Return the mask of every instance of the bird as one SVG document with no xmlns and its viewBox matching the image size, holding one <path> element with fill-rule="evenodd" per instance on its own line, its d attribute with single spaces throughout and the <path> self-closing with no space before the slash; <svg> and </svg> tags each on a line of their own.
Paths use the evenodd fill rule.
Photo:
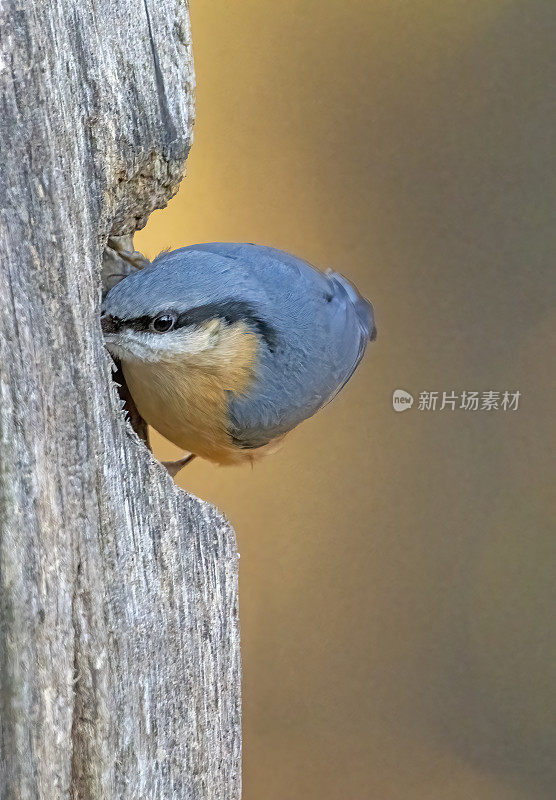
<svg viewBox="0 0 556 800">
<path fill-rule="evenodd" d="M 127 276 L 108 291 L 101 306 L 101 325 L 107 350 L 120 365 L 128 389 L 141 416 L 152 427 L 188 454 L 170 469 L 172 475 L 195 455 L 221 465 L 249 463 L 278 449 L 285 435 L 332 400 L 350 379 L 364 355 L 368 342 L 377 338 L 373 307 L 343 275 L 330 270 L 323 272 L 302 259 L 273 247 L 239 243 L 210 243 L 187 246 L 160 254 L 150 265 Z"/>
</svg>

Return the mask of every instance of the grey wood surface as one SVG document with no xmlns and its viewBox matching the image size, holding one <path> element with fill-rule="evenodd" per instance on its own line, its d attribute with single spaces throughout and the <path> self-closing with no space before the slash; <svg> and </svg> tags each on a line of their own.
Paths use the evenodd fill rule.
<svg viewBox="0 0 556 800">
<path fill-rule="evenodd" d="M 0 798 L 26 798 L 237 800 L 240 794 L 240 674 L 237 605 L 237 557 L 234 534 L 221 515 L 205 503 L 179 490 L 125 421 L 101 335 L 99 319 L 101 258 L 108 236 L 132 233 L 177 190 L 190 144 L 193 121 L 193 70 L 187 9 L 180 0 L 94 0 L 90 2 L 5 0 L 0 7 Z"/>
</svg>

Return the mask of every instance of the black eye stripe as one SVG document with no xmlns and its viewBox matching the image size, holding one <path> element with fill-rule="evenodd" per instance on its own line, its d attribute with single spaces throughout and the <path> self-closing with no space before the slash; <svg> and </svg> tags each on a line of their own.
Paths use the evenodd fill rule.
<svg viewBox="0 0 556 800">
<path fill-rule="evenodd" d="M 145 316 L 138 317 L 131 319 L 121 320 L 121 327 L 127 328 L 131 330 L 138 331 L 147 331 L 153 318 L 145 315 Z"/>
<path fill-rule="evenodd" d="M 246 302 L 229 299 L 214 303 L 196 307 L 180 314 L 176 323 L 176 327 L 181 327 L 185 325 L 197 325 L 212 319 L 221 319 L 230 324 L 242 322 L 255 329 L 272 351 L 277 343 L 277 333 L 273 326 L 259 316 L 252 305 Z"/>
<path fill-rule="evenodd" d="M 212 319 L 221 319 L 228 324 L 243 322 L 255 330 L 267 344 L 271 352 L 275 347 L 278 339 L 276 331 L 273 326 L 258 315 L 252 305 L 246 302 L 230 299 L 221 302 L 195 307 L 179 314 L 174 309 L 162 310 L 154 317 L 146 315 L 126 320 L 119 320 L 116 316 L 112 318 L 117 327 L 124 327 L 136 331 L 148 331 L 154 319 L 166 315 L 173 315 L 177 317 L 172 330 L 188 326 L 195 326 Z"/>
</svg>

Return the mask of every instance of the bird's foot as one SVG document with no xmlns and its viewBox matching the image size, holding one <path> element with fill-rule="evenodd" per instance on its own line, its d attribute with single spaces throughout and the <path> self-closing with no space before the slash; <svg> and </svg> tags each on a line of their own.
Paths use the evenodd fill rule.
<svg viewBox="0 0 556 800">
<path fill-rule="evenodd" d="M 103 292 L 103 298 L 109 290 L 126 277 L 150 265 L 150 263 L 140 252 L 135 250 L 133 243 L 133 237 L 129 235 L 109 237 L 103 256 L 102 271 L 101 275 Z"/>
<path fill-rule="evenodd" d="M 162 464 L 167 470 L 171 477 L 175 477 L 180 470 L 187 465 L 196 457 L 194 453 L 190 453 L 180 459 L 175 461 L 169 461 L 161 462 Z"/>
</svg>

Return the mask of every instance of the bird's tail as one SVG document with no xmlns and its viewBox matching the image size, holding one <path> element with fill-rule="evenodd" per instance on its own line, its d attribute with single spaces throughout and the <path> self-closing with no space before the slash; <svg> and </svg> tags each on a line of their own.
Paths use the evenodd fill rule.
<svg viewBox="0 0 556 800">
<path fill-rule="evenodd" d="M 355 308 L 357 316 L 362 328 L 365 331 L 367 340 L 373 341 L 376 339 L 377 333 L 374 316 L 374 312 L 372 304 L 362 296 L 354 285 L 339 273 L 329 270 L 327 275 L 343 288 Z"/>
</svg>

